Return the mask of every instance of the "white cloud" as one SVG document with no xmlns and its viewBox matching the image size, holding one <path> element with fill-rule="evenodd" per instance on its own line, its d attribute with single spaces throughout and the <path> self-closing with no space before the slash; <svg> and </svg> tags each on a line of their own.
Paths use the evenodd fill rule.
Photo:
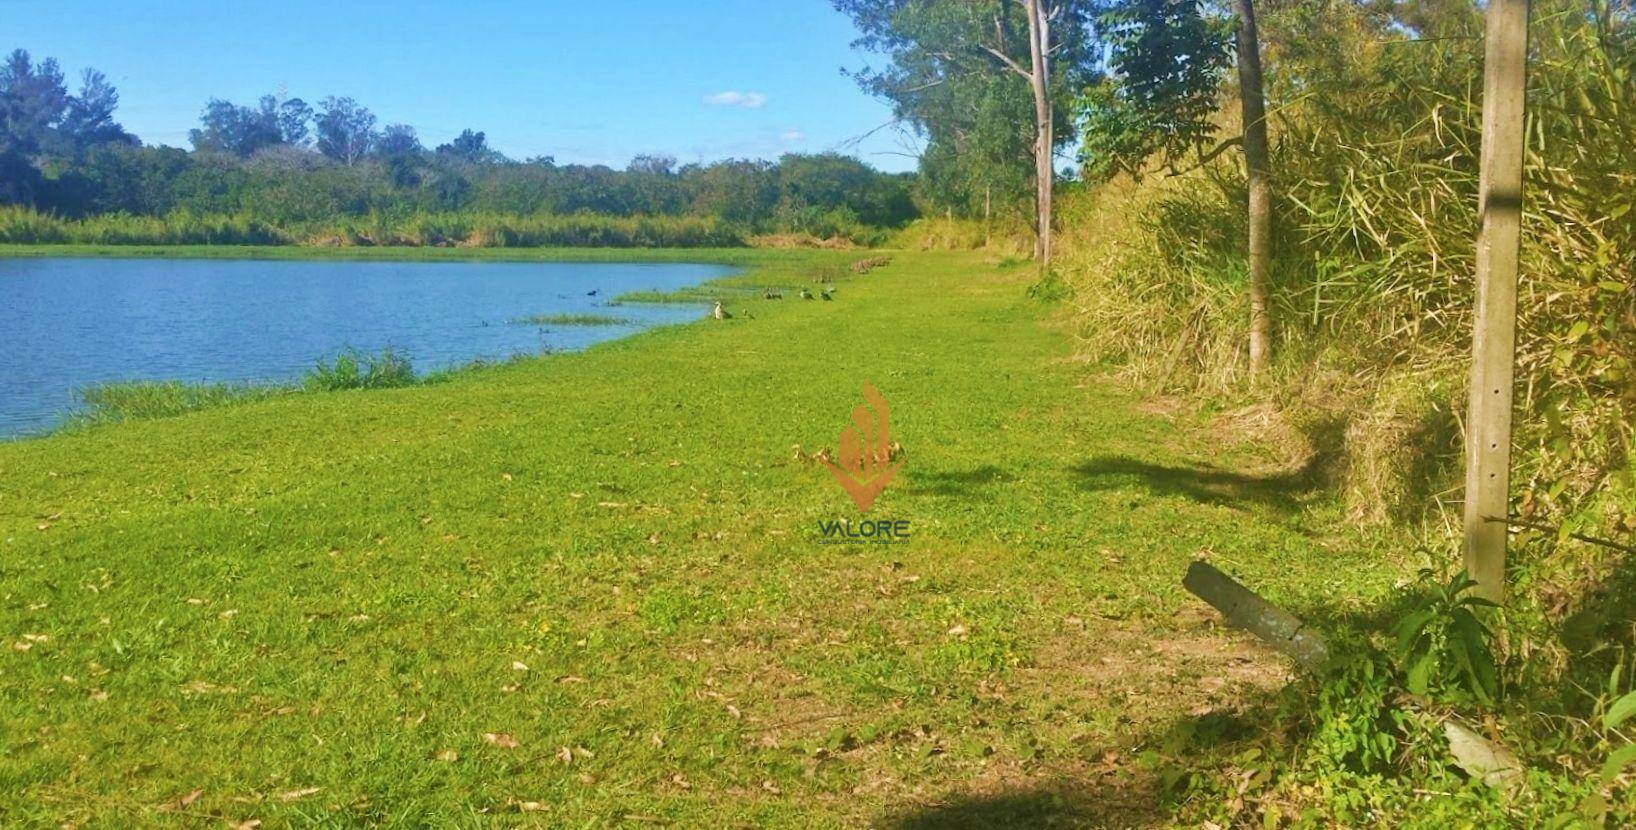
<svg viewBox="0 0 1636 830">
<path fill-rule="evenodd" d="M 787 143 L 798 143 L 806 140 L 807 135 L 799 129 L 791 128 L 783 131 L 779 136 L 781 140 Z"/>
<path fill-rule="evenodd" d="M 734 106 L 752 109 L 760 108 L 766 104 L 767 98 L 765 94 L 758 92 L 743 92 L 730 90 L 715 93 L 707 96 L 703 99 L 706 104 L 714 106 Z"/>
</svg>

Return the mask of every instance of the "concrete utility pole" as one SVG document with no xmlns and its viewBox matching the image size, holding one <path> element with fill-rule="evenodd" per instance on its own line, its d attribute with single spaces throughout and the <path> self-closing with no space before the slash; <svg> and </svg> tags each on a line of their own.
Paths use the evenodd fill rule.
<svg viewBox="0 0 1636 830">
<path fill-rule="evenodd" d="M 1467 570 L 1476 583 L 1476 594 L 1497 603 L 1504 601 L 1515 350 L 1516 306 L 1523 185 L 1524 129 L 1529 0 L 1489 0 L 1486 16 L 1485 75 L 1479 193 L 1480 226 L 1476 261 L 1476 303 L 1470 395 L 1466 440 L 1466 479 L 1464 517 L 1464 557 Z"/>
</svg>

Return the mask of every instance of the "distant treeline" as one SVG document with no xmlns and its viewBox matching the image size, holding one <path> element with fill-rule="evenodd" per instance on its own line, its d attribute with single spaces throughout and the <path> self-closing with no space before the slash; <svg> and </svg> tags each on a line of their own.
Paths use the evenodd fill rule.
<svg viewBox="0 0 1636 830">
<path fill-rule="evenodd" d="M 364 244 L 731 244 L 755 234 L 790 233 L 869 242 L 917 217 L 912 175 L 882 173 L 854 158 L 837 153 L 785 155 L 777 161 L 739 160 L 680 165 L 669 156 L 639 155 L 622 171 L 601 165 L 558 164 L 548 156 L 515 162 L 489 147 L 485 133 L 468 129 L 448 143 L 428 149 L 408 125 L 394 124 L 377 129 L 375 116 L 350 98 L 324 98 L 315 109 L 299 98 L 264 97 L 253 107 L 212 99 L 191 134 L 192 150 L 143 146 L 114 120 L 118 92 L 95 70 L 84 71 L 78 93 L 71 94 L 55 61 L 36 62 L 19 49 L 0 66 L 0 205 L 6 205 L 0 239 L 15 242 L 92 241 L 168 242 L 226 240 L 264 244 L 320 242 Z"/>
</svg>

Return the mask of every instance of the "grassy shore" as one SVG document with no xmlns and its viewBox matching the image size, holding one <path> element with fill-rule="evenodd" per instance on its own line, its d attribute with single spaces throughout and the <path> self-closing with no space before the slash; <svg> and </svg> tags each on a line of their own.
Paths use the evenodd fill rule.
<svg viewBox="0 0 1636 830">
<path fill-rule="evenodd" d="M 1170 792 L 1163 757 L 1203 751 L 1189 736 L 1285 681 L 1283 664 L 1215 627 L 1178 585 L 1186 562 L 1203 554 L 1299 612 L 1321 618 L 1383 595 L 1402 569 L 1318 533 L 1326 507 L 1291 479 L 1233 472 L 1262 458 L 1144 406 L 1069 356 L 1069 333 L 1026 293 L 1032 274 L 970 254 L 903 254 L 865 276 L 835 276 L 854 255 L 823 252 L 368 250 L 368 256 L 726 261 L 750 267 L 726 282 L 741 287 L 836 281 L 835 301 L 734 299 L 734 317 L 651 331 L 584 351 L 472 370 L 431 386 L 286 396 L 0 445 L 0 734 L 0 825 L 205 827 L 257 819 L 269 826 L 982 826 L 1007 823 L 1162 824 Z M 821 545 L 819 521 L 860 515 L 812 453 L 834 445 L 867 380 L 889 400 L 904 467 L 867 516 L 911 523 L 907 544 L 853 547 Z M 250 255 L 352 257 L 360 251 L 249 249 Z"/>
</svg>

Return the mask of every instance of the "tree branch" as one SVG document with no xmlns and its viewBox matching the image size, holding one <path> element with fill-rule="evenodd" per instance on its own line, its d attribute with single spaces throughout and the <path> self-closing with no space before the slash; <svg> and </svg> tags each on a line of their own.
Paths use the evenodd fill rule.
<svg viewBox="0 0 1636 830">
<path fill-rule="evenodd" d="M 998 50 L 985 45 L 979 45 L 980 48 L 997 58 L 1009 68 L 1025 79 L 1031 82 L 1033 77 L 1031 72 L 1025 70 L 1013 59 Z"/>
<path fill-rule="evenodd" d="M 1166 176 L 1171 177 L 1180 176 L 1198 169 L 1206 165 L 1230 147 L 1241 146 L 1243 141 L 1243 136 L 1237 136 L 1222 141 L 1215 147 L 1199 156 L 1195 164 L 1185 169 L 1176 169 L 1173 164 L 1166 165 L 1170 171 Z"/>
<path fill-rule="evenodd" d="M 1485 515 L 1484 520 L 1490 522 L 1501 522 L 1513 527 L 1528 529 L 1551 533 L 1561 533 L 1561 528 L 1540 523 L 1531 522 L 1513 518 L 1502 518 Z M 1575 532 L 1569 532 L 1568 537 L 1586 543 L 1605 547 L 1627 553 L 1636 554 L 1636 546 L 1628 545 Z"/>
</svg>

